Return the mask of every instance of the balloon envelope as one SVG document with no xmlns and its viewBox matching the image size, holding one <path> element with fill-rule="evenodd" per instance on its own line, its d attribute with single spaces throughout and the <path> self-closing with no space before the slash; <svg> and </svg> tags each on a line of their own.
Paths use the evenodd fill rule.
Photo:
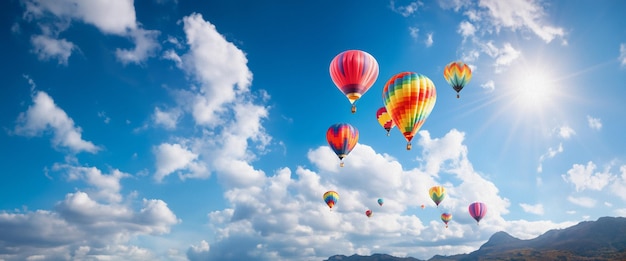
<svg viewBox="0 0 626 261">
<path fill-rule="evenodd" d="M 350 124 L 346 123 L 338 123 L 330 126 L 327 131 L 326 136 L 328 143 L 331 148 L 336 154 L 340 160 L 347 156 L 354 148 L 358 142 L 359 134 L 358 130 Z M 341 164 L 343 167 L 343 162 Z"/>
<path fill-rule="evenodd" d="M 347 50 L 334 57 L 330 64 L 330 68 L 329 69 L 331 78 L 339 90 L 347 97 L 351 104 L 353 104 L 352 110 L 353 114 L 356 110 L 354 103 L 364 94 L 370 89 L 377 79 L 379 72 L 379 67 L 375 58 L 368 53 L 360 50 Z"/>
<path fill-rule="evenodd" d="M 395 124 L 389 113 L 387 111 L 385 107 L 382 107 L 377 110 L 376 114 L 377 120 L 382 127 L 387 131 L 387 135 L 389 136 L 389 133 L 392 128 L 395 127 Z"/>
<path fill-rule="evenodd" d="M 323 194 L 324 203 L 325 202 L 331 210 L 334 206 L 335 206 L 339 199 L 339 195 L 337 192 L 333 191 L 328 191 Z"/>
<path fill-rule="evenodd" d="M 383 101 L 387 111 L 400 131 L 407 141 L 407 151 L 411 148 L 411 140 L 421 127 L 430 114 L 435 104 L 437 96 L 435 86 L 429 78 L 423 75 L 412 72 L 403 72 L 393 76 L 392 78 L 388 80 L 383 89 L 382 95 Z"/>
<path fill-rule="evenodd" d="M 472 76 L 471 68 L 466 64 L 457 60 L 456 62 L 452 62 L 445 66 L 444 71 L 444 78 L 448 83 L 457 93 L 457 98 L 459 98 L 459 93 L 467 83 L 471 80 Z"/>
<path fill-rule="evenodd" d="M 431 198 L 437 206 L 439 205 L 441 201 L 445 198 L 445 188 L 441 186 L 434 186 L 429 189 L 429 194 Z"/>
<path fill-rule="evenodd" d="M 441 215 L 441 219 L 446 225 L 447 228 L 448 223 L 452 218 L 452 214 L 448 213 L 442 213 Z"/>
<path fill-rule="evenodd" d="M 486 215 L 487 209 L 486 205 L 484 203 L 480 202 L 473 202 L 475 203 L 471 203 L 468 208 L 470 215 L 479 223 L 482 218 Z"/>
</svg>

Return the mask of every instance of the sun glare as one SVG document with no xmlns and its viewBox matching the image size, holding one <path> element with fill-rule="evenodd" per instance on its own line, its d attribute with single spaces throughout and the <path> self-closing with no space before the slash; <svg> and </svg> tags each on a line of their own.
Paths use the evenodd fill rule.
<svg viewBox="0 0 626 261">
<path fill-rule="evenodd" d="M 549 108 L 557 102 L 555 98 L 556 88 L 555 79 L 551 72 L 542 68 L 525 68 L 521 70 L 518 70 L 512 79 L 515 79 L 510 82 L 508 97 L 510 97 L 512 103 L 511 105 L 517 108 L 518 112 L 525 113 L 546 113 Z"/>
</svg>

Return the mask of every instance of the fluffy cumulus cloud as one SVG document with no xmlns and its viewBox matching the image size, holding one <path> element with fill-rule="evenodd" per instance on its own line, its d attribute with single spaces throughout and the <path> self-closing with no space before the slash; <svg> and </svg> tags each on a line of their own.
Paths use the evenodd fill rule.
<svg viewBox="0 0 626 261">
<path fill-rule="evenodd" d="M 539 215 L 543 215 L 544 213 L 544 209 L 542 204 L 537 204 L 533 205 L 524 203 L 520 203 L 520 206 L 525 212 L 534 214 Z"/>
<path fill-rule="evenodd" d="M 179 144 L 174 144 L 164 143 L 154 148 L 154 152 L 156 159 L 156 171 L 154 175 L 155 180 L 159 182 L 163 180 L 164 177 L 177 171 L 186 170 L 196 174 L 190 174 L 198 177 L 202 176 L 207 178 L 209 174 L 206 170 L 205 166 L 197 161 L 199 155 L 191 151 Z"/>
<path fill-rule="evenodd" d="M 180 222 L 164 201 L 157 199 L 144 199 L 138 202 L 133 196 L 122 198 L 120 179 L 129 176 L 115 169 L 110 174 L 103 174 L 98 168 L 67 165 L 57 166 L 56 170 L 64 172 L 70 181 L 81 180 L 88 184 L 88 189 L 67 194 L 63 200 L 58 201 L 52 210 L 0 212 L 0 249 L 0 259 L 7 260 L 154 260 L 158 255 L 150 250 L 131 244 L 131 240 L 144 237 L 169 233 L 172 226 Z"/>
<path fill-rule="evenodd" d="M 24 17 L 27 22 L 36 22 L 42 31 L 42 35 L 32 36 L 31 41 L 34 48 L 33 52 L 37 53 L 40 59 L 56 58 L 61 64 L 66 64 L 69 57 L 76 48 L 73 44 L 65 39 L 57 39 L 59 34 L 68 28 L 72 21 L 81 22 L 95 26 L 103 33 L 125 37 L 131 39 L 136 47 L 132 49 L 116 49 L 116 57 L 123 63 L 140 63 L 149 57 L 154 56 L 160 46 L 155 38 L 159 35 L 159 31 L 146 30 L 142 28 L 136 20 L 134 0 L 115 0 L 111 1 L 101 0 L 91 1 L 69 0 L 48 1 L 44 0 L 26 0 L 21 2 L 25 7 Z"/>
<path fill-rule="evenodd" d="M 608 168 L 601 172 L 596 172 L 596 165 L 590 161 L 586 165 L 578 164 L 574 164 L 572 168 L 562 175 L 562 178 L 567 182 L 572 183 L 575 187 L 576 191 L 582 191 L 587 189 L 599 191 L 608 185 L 615 177 L 610 173 Z"/>
<path fill-rule="evenodd" d="M 405 17 L 411 16 L 413 14 L 418 11 L 419 7 L 424 5 L 421 1 L 417 0 L 405 1 L 391 0 L 390 3 L 390 7 L 393 11 L 398 13 Z"/>
<path fill-rule="evenodd" d="M 75 153 L 85 151 L 85 152 L 96 153 L 100 148 L 91 142 L 82 139 L 82 129 L 74 124 L 73 119 L 69 117 L 65 111 L 55 104 L 54 100 L 46 93 L 42 91 L 35 91 L 32 97 L 33 104 L 28 108 L 26 112 L 20 113 L 17 120 L 17 124 L 14 130 L 15 134 L 31 137 L 46 134 L 52 132 L 52 144 L 57 148 L 65 148 Z"/>
<path fill-rule="evenodd" d="M 358 144 L 346 160 L 344 167 L 340 167 L 335 155 L 327 146 L 311 149 L 307 155 L 314 168 L 297 167 L 294 171 L 285 167 L 270 175 L 260 176 L 255 183 L 230 187 L 224 192 L 229 207 L 208 213 L 209 226 L 215 234 L 215 239 L 202 241 L 188 248 L 187 255 L 190 260 L 301 260 L 324 259 L 331 255 L 357 253 L 366 255 L 382 251 L 398 256 L 412 256 L 420 258 L 429 258 L 435 254 L 451 254 L 473 250 L 486 240 L 492 233 L 503 230 L 521 238 L 531 238 L 549 229 L 571 225 L 570 223 L 557 224 L 550 222 L 506 221 L 502 216 L 508 212 L 509 201 L 501 196 L 494 184 L 475 171 L 467 158 L 467 148 L 463 143 L 465 134 L 456 130 L 452 130 L 443 137 L 433 139 L 427 131 L 421 131 L 415 149 L 423 148 L 420 167 L 406 170 L 397 160 L 377 152 L 368 145 Z M 456 182 L 443 184 L 447 190 L 447 198 L 436 208 L 426 192 L 431 186 L 439 184 L 440 175 L 451 175 Z M 488 205 L 489 213 L 481 222 L 480 230 L 467 212 L 467 205 L 475 201 L 482 201 Z M 339 192 L 340 200 L 332 211 L 322 202 L 321 195 L 330 189 Z M 454 217 L 447 230 L 439 218 L 440 210 L 452 213 Z M 379 206 L 375 200 L 381 197 L 385 199 L 384 206 Z M 368 209 L 374 210 L 370 219 L 363 213 Z M 255 169 L 243 169 L 255 176 Z M 426 208 L 422 210 L 420 204 L 426 204 Z M 531 206 L 535 211 L 540 207 Z"/>
</svg>

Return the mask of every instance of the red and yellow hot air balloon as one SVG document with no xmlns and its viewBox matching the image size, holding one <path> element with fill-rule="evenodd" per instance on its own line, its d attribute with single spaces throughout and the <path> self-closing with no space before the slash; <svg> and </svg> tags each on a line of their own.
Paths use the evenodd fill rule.
<svg viewBox="0 0 626 261">
<path fill-rule="evenodd" d="M 448 222 L 451 221 L 452 217 L 452 214 L 448 213 L 442 213 L 441 216 L 441 220 L 445 223 L 445 227 L 448 228 Z"/>
<path fill-rule="evenodd" d="M 459 92 L 463 89 L 466 84 L 468 84 L 472 77 L 471 69 L 468 65 L 464 63 L 459 61 L 454 61 L 456 62 L 452 62 L 445 66 L 444 71 L 444 78 L 452 87 L 457 93 L 457 98 L 460 98 Z"/>
<path fill-rule="evenodd" d="M 441 186 L 434 186 L 429 189 L 429 194 L 434 203 L 438 206 L 440 203 L 445 197 L 445 188 Z"/>
<path fill-rule="evenodd" d="M 379 67 L 375 58 L 368 53 L 360 50 L 347 50 L 334 57 L 330 64 L 330 75 L 332 80 L 342 93 L 344 93 L 352 105 L 352 113 L 356 113 L 356 107 L 355 102 L 376 82 L 379 72 Z"/>
<path fill-rule="evenodd" d="M 390 134 L 390 130 L 396 125 L 391 117 L 387 111 L 385 107 L 382 107 L 377 110 L 376 114 L 377 120 L 382 127 L 387 131 L 387 136 L 391 135 Z"/>
<path fill-rule="evenodd" d="M 350 124 L 346 123 L 338 123 L 330 126 L 327 131 L 326 136 L 328 143 L 340 160 L 340 166 L 343 167 L 343 158 L 347 156 L 354 148 L 358 142 L 359 134 L 358 130 Z"/>
<path fill-rule="evenodd" d="M 339 199 L 339 195 L 337 192 L 333 191 L 328 191 L 323 194 L 323 198 L 325 202 L 331 210 L 337 203 Z"/>
<path fill-rule="evenodd" d="M 407 141 L 407 150 L 411 150 L 411 140 L 425 122 L 435 105 L 437 95 L 435 86 L 429 78 L 423 75 L 413 72 L 403 72 L 393 76 L 384 86 L 382 95 L 384 104 L 388 112 L 391 116 L 394 122 Z"/>
</svg>

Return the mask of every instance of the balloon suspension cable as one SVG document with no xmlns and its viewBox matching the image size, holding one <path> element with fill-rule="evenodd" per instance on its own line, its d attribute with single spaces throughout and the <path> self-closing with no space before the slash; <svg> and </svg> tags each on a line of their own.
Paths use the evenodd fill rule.
<svg viewBox="0 0 626 261">
<path fill-rule="evenodd" d="M 409 150 L 411 150 L 412 145 L 411 145 L 410 141 L 409 143 L 407 143 L 406 149 Z"/>
<path fill-rule="evenodd" d="M 356 105 L 353 104 L 351 110 L 352 113 L 354 114 L 356 111 Z"/>
</svg>

